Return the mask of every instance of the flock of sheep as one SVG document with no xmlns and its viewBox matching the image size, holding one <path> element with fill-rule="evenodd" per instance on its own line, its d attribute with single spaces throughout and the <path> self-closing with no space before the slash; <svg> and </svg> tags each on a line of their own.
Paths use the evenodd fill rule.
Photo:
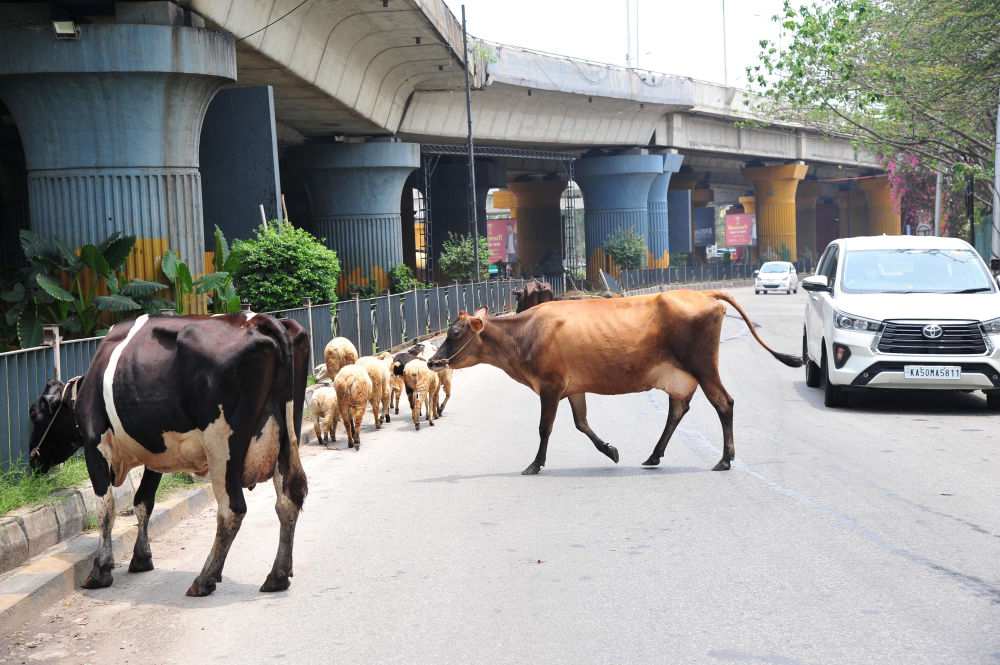
<svg viewBox="0 0 1000 665">
<path fill-rule="evenodd" d="M 394 355 L 385 351 L 373 356 L 359 357 L 357 349 L 349 339 L 336 336 L 324 349 L 324 365 L 317 367 L 317 383 L 307 389 L 306 399 L 312 414 L 317 439 L 321 443 L 334 443 L 338 423 L 343 422 L 348 437 L 348 447 L 359 449 L 361 424 L 366 411 L 370 404 L 376 428 L 381 430 L 382 422 L 390 422 L 390 409 L 399 415 L 399 402 L 403 392 L 407 395 L 415 428 L 419 430 L 421 413 L 425 411 L 428 424 L 432 426 L 442 412 L 451 394 L 452 369 L 431 370 L 427 363 L 437 350 L 430 342 L 418 343 L 406 351 Z M 444 392 L 444 400 L 439 399 Z"/>
</svg>

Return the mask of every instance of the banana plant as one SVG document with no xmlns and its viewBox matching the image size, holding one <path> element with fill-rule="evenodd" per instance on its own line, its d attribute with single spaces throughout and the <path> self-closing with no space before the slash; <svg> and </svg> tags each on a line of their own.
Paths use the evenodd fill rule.
<svg viewBox="0 0 1000 665">
<path fill-rule="evenodd" d="M 230 252 L 228 243 L 222 231 L 216 226 L 214 234 L 215 249 L 212 267 L 214 271 L 194 279 L 189 268 L 175 251 L 168 250 L 162 258 L 161 269 L 172 287 L 176 312 L 181 315 L 186 313 L 188 297 L 193 294 L 209 295 L 209 308 L 212 313 L 232 313 L 240 311 L 240 301 L 231 277 L 238 267 L 238 258 Z"/>
</svg>

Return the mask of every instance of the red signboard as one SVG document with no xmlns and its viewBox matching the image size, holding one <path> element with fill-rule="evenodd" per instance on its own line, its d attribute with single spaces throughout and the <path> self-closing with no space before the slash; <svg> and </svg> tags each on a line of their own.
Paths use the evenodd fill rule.
<svg viewBox="0 0 1000 665">
<path fill-rule="evenodd" d="M 517 239 L 517 221 L 513 219 L 488 219 L 487 224 L 487 232 L 489 248 L 489 264 L 501 262 L 506 263 L 513 263 L 517 261 L 516 255 Z"/>
<path fill-rule="evenodd" d="M 725 218 L 725 246 L 730 247 L 734 247 L 749 246 L 753 244 L 753 230 L 755 219 L 754 215 L 744 214 L 728 214 Z"/>
</svg>

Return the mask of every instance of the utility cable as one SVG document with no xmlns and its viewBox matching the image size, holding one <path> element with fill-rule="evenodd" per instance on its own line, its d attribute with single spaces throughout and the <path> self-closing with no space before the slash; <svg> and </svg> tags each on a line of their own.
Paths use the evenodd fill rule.
<svg viewBox="0 0 1000 665">
<path fill-rule="evenodd" d="M 276 24 L 290 15 L 309 2 L 311 0 L 304 0 L 290 10 L 273 21 L 255 31 L 237 39 L 236 41 L 242 41 L 254 36 Z"/>
</svg>

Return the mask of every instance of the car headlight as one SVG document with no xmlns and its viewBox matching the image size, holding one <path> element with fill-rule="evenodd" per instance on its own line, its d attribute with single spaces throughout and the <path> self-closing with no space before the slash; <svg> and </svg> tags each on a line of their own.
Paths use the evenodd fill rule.
<svg viewBox="0 0 1000 665">
<path fill-rule="evenodd" d="M 985 322 L 982 325 L 986 333 L 995 334 L 1000 334 L 1000 318 L 996 318 Z"/>
<path fill-rule="evenodd" d="M 834 312 L 834 323 L 836 327 L 841 329 L 868 332 L 877 332 L 881 330 L 882 326 L 882 322 L 868 319 L 838 312 Z"/>
</svg>

